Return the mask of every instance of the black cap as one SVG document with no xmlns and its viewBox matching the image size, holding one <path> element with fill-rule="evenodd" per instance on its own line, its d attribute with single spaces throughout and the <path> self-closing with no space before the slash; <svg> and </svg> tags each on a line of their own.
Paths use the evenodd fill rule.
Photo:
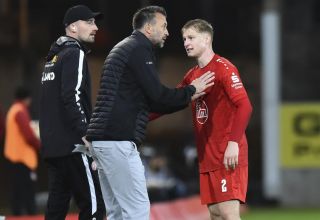
<svg viewBox="0 0 320 220">
<path fill-rule="evenodd" d="M 99 12 L 92 12 L 87 6 L 83 5 L 77 5 L 72 7 L 67 10 L 64 16 L 63 23 L 65 27 L 66 27 L 72 23 L 77 21 L 79 20 L 83 20 L 85 21 L 91 19 L 91 18 L 100 19 L 103 17 L 103 14 Z"/>
</svg>

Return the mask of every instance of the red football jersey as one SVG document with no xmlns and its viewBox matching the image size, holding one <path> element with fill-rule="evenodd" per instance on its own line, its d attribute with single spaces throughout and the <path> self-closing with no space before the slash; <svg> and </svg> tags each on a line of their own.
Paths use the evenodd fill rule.
<svg viewBox="0 0 320 220">
<path fill-rule="evenodd" d="M 200 173 L 212 171 L 218 169 L 223 168 L 223 160 L 228 141 L 231 140 L 230 137 L 231 131 L 234 121 L 235 114 L 237 110 L 235 103 L 242 99 L 248 99 L 246 91 L 241 81 L 237 68 L 228 60 L 215 54 L 211 61 L 203 68 L 196 66 L 187 73 L 181 85 L 189 85 L 192 81 L 208 71 L 214 72 L 215 74 L 214 85 L 207 90 L 205 95 L 192 102 L 192 114 L 198 154 Z M 237 141 L 239 145 L 239 165 L 248 165 L 248 147 L 245 132 L 242 133 Z"/>
</svg>

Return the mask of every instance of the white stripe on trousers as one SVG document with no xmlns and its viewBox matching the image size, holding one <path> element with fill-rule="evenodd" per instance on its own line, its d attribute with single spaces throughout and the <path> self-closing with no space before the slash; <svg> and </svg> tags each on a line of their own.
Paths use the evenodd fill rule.
<svg viewBox="0 0 320 220">
<path fill-rule="evenodd" d="M 89 165 L 88 160 L 85 154 L 81 154 L 86 170 L 87 177 L 89 185 L 91 201 L 92 205 L 92 216 L 97 210 L 97 205 L 96 194 L 94 185 L 92 176 Z"/>
</svg>

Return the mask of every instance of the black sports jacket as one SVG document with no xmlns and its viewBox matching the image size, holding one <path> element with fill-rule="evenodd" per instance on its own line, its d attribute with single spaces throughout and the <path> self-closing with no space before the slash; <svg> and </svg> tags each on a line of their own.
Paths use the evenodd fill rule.
<svg viewBox="0 0 320 220">
<path fill-rule="evenodd" d="M 138 31 L 134 31 L 132 35 L 126 38 L 115 46 L 108 55 L 103 66 L 99 92 L 87 133 L 88 140 L 95 141 L 102 140 L 106 141 L 110 140 L 121 141 L 132 141 L 139 145 L 145 137 L 146 127 L 148 121 L 149 111 L 163 113 L 168 113 L 176 111 L 186 107 L 195 91 L 195 86 L 189 86 L 177 89 L 170 89 L 161 84 L 156 69 L 152 43 L 145 35 Z"/>
<path fill-rule="evenodd" d="M 81 137 L 85 136 L 87 127 L 91 113 L 91 85 L 89 72 L 86 57 L 87 50 L 80 42 L 70 37 L 62 36 L 51 46 L 44 69 L 41 80 L 40 119 L 40 134 L 42 145 L 42 153 L 45 158 L 64 156 L 70 154 L 74 148 L 74 144 L 83 144 Z"/>
</svg>

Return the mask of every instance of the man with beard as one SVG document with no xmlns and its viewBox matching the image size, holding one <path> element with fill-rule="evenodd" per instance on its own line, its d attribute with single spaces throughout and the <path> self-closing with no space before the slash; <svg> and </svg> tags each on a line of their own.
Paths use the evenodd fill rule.
<svg viewBox="0 0 320 220">
<path fill-rule="evenodd" d="M 212 85 L 213 76 L 210 72 L 195 80 L 185 87 L 177 89 L 170 89 L 161 84 L 155 65 L 154 52 L 155 47 L 163 47 L 165 41 L 169 34 L 167 28 L 166 13 L 163 7 L 156 6 L 148 6 L 137 11 L 133 17 L 133 31 L 132 35 L 119 42 L 111 51 L 105 60 L 96 105 L 94 109 L 87 133 L 87 139 L 92 142 L 92 153 L 97 163 L 101 186 L 106 208 L 108 220 L 149 220 L 150 204 L 147 192 L 146 181 L 144 174 L 144 169 L 137 148 L 144 140 L 149 111 L 164 113 L 169 113 L 186 107 L 193 97 L 203 95 L 202 91 Z"/>
<path fill-rule="evenodd" d="M 90 75 L 86 58 L 87 49 L 83 43 L 93 43 L 95 40 L 95 35 L 98 29 L 95 23 L 95 19 L 99 19 L 102 14 L 93 12 L 86 6 L 82 5 L 78 5 L 68 9 L 64 17 L 63 24 L 65 28 L 66 35 L 61 37 L 52 45 L 48 54 L 41 81 L 40 120 L 40 131 L 41 139 L 43 144 L 42 153 L 48 168 L 49 186 L 49 195 L 45 217 L 46 220 L 64 220 L 67 214 L 71 197 L 73 196 L 77 205 L 80 208 L 79 219 L 84 220 L 92 219 L 103 220 L 105 210 L 97 173 L 91 169 L 90 165 L 92 161 L 86 154 L 78 152 L 73 152 L 76 144 L 89 144 L 85 139 L 87 127 L 91 113 L 91 88 Z"/>
</svg>

